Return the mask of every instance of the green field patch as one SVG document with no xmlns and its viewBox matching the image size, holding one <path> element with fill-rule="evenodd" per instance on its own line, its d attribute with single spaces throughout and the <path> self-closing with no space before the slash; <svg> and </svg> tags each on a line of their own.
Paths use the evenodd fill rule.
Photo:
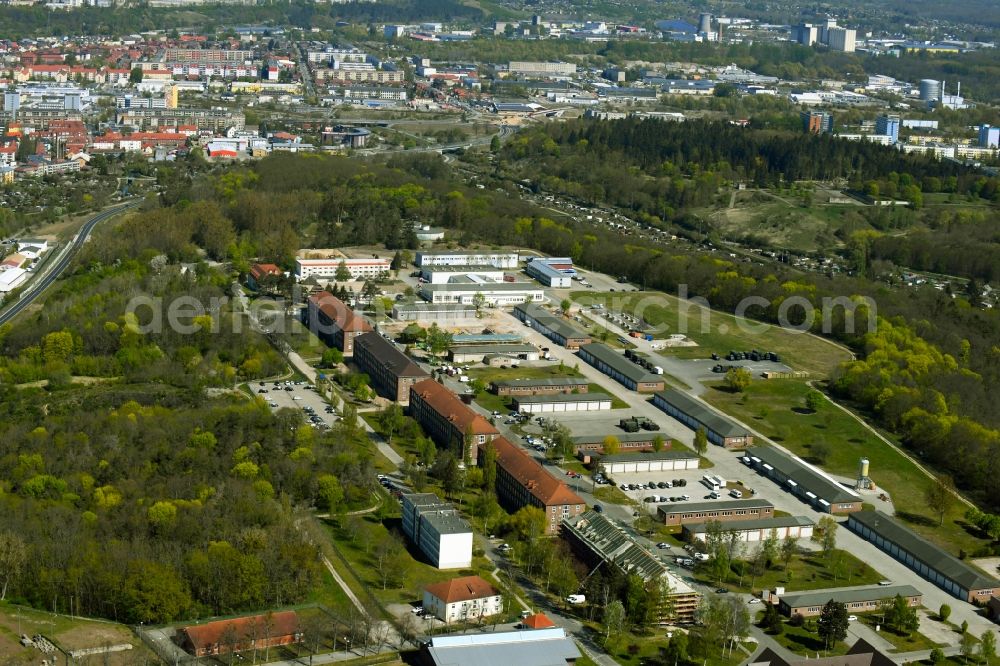
<svg viewBox="0 0 1000 666">
<path fill-rule="evenodd" d="M 850 478 L 856 478 L 859 461 L 863 456 L 870 461 L 870 474 L 875 484 L 889 494 L 897 514 L 914 530 L 957 555 L 960 548 L 971 553 L 986 543 L 966 531 L 964 518 L 965 506 L 957 501 L 947 513 L 942 524 L 927 506 L 925 495 L 933 481 L 908 458 L 878 438 L 856 420 L 826 400 L 815 413 L 805 408 L 805 396 L 811 389 L 806 383 L 795 380 L 764 380 L 753 382 L 746 392 L 737 395 L 724 390 L 709 390 L 703 397 L 716 407 L 742 421 L 794 453 L 832 473 Z M 871 497 L 876 509 L 889 510 L 887 504 Z"/>
</svg>

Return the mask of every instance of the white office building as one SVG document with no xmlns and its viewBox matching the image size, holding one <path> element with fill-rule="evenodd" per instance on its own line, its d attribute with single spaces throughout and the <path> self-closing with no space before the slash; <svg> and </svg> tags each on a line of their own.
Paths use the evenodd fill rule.
<svg viewBox="0 0 1000 666">
<path fill-rule="evenodd" d="M 428 266 L 491 266 L 502 269 L 517 269 L 520 256 L 515 252 L 495 252 L 485 251 L 483 252 L 416 252 L 415 265 L 422 268 Z"/>
<path fill-rule="evenodd" d="M 311 277 L 333 280 L 340 266 L 344 265 L 349 272 L 352 280 L 374 279 L 389 273 L 391 269 L 389 259 L 381 258 L 339 258 L 335 257 L 322 259 L 296 259 L 295 274 L 296 279 L 301 280 Z"/>
<path fill-rule="evenodd" d="M 402 494 L 402 530 L 409 540 L 418 547 L 431 564 L 439 569 L 465 568 L 471 566 L 473 537 L 471 527 L 450 504 L 443 502 L 433 493 Z"/>
<path fill-rule="evenodd" d="M 479 576 L 467 576 L 431 585 L 424 589 L 423 606 L 426 613 L 448 624 L 455 622 L 476 622 L 503 613 L 503 599 L 501 593 Z"/>
<path fill-rule="evenodd" d="M 543 288 L 532 283 L 522 282 L 499 282 L 477 281 L 471 280 L 444 284 L 422 284 L 419 290 L 420 296 L 429 303 L 438 304 L 451 304 L 474 305 L 478 294 L 482 295 L 484 305 L 495 307 L 512 306 L 529 301 L 536 302 L 544 302 L 545 296 Z"/>
</svg>

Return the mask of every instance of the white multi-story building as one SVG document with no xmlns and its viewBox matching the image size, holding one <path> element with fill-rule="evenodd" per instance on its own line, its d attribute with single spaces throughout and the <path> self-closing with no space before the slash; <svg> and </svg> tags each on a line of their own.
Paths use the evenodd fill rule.
<svg viewBox="0 0 1000 666">
<path fill-rule="evenodd" d="M 529 301 L 536 302 L 544 302 L 545 296 L 543 288 L 532 283 L 522 282 L 492 282 L 471 280 L 466 282 L 452 282 L 445 284 L 422 284 L 419 293 L 424 300 L 436 304 L 451 304 L 474 305 L 478 294 L 482 295 L 484 304 L 493 307 L 511 306 Z"/>
<path fill-rule="evenodd" d="M 432 493 L 402 494 L 402 531 L 413 544 L 417 546 L 431 564 L 439 569 L 465 568 L 471 566 L 473 537 L 471 527 L 450 504 L 445 503 Z"/>
<path fill-rule="evenodd" d="M 518 268 L 519 254 L 514 252 L 416 252 L 415 264 L 419 267 L 432 266 L 492 266 L 503 269 L 514 269 Z"/>
<path fill-rule="evenodd" d="M 475 275 L 486 280 L 498 282 L 503 282 L 505 274 L 503 270 L 490 266 L 453 266 L 431 265 L 423 268 L 421 272 L 421 278 L 431 284 L 446 284 L 455 279 L 466 278 Z"/>
<path fill-rule="evenodd" d="M 503 596 L 491 585 L 479 576 L 468 576 L 430 585 L 424 590 L 423 605 L 425 612 L 448 624 L 455 622 L 476 622 L 483 618 L 499 614 L 503 611 Z"/>
<path fill-rule="evenodd" d="M 374 279 L 389 273 L 391 269 L 391 263 L 389 259 L 379 258 L 335 258 L 309 259 L 300 258 L 296 259 L 295 276 L 299 281 L 311 277 L 334 279 L 339 268 L 343 265 L 349 271 L 352 280 Z"/>
</svg>

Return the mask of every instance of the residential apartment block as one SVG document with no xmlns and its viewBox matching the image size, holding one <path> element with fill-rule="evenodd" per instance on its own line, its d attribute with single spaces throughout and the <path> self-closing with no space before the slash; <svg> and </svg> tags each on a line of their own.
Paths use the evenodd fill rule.
<svg viewBox="0 0 1000 666">
<path fill-rule="evenodd" d="M 342 264 L 350 274 L 352 280 L 374 279 L 390 273 L 391 263 L 389 259 L 381 258 L 296 258 L 295 275 L 297 279 L 301 280 L 311 277 L 322 278 L 333 280 L 339 268 Z"/>
</svg>

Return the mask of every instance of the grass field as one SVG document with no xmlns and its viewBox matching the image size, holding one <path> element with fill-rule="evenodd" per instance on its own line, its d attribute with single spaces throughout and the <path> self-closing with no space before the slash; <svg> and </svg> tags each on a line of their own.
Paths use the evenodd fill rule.
<svg viewBox="0 0 1000 666">
<path fill-rule="evenodd" d="M 709 309 L 661 292 L 599 293 L 577 291 L 570 294 L 572 298 L 582 304 L 601 303 L 611 310 L 629 312 L 641 317 L 652 326 L 661 328 L 656 338 L 665 338 L 671 334 L 682 333 L 697 343 L 698 347 L 679 347 L 663 349 L 661 353 L 682 358 L 707 358 L 714 352 L 724 356 L 730 350 L 752 350 L 772 351 L 779 354 L 784 362 L 794 369 L 808 371 L 812 378 L 825 378 L 840 363 L 852 357 L 848 351 L 818 337 L 747 320 L 738 320 L 735 316 Z"/>
<path fill-rule="evenodd" d="M 875 584 L 884 579 L 883 575 L 847 551 L 834 550 L 828 558 L 820 553 L 799 554 L 792 559 L 786 572 L 782 563 L 777 563 L 752 580 L 748 564 L 741 579 L 739 573 L 741 562 L 735 563 L 729 574 L 729 578 L 722 582 L 721 586 L 736 592 L 750 592 L 784 586 L 797 592 L 835 587 Z M 713 574 L 710 566 L 701 566 L 696 570 L 695 579 L 707 585 L 716 586 L 721 583 Z"/>
<path fill-rule="evenodd" d="M 898 516 L 913 529 L 957 555 L 959 548 L 971 552 L 985 543 L 964 528 L 964 505 L 956 502 L 945 516 L 943 525 L 939 525 L 939 518 L 928 509 L 924 494 L 933 482 L 913 462 L 874 436 L 858 422 L 827 401 L 814 413 L 804 409 L 805 394 L 810 390 L 805 383 L 794 380 L 755 381 L 744 394 L 735 394 L 720 390 L 712 390 L 703 396 L 710 403 L 749 425 L 793 452 L 812 462 L 811 448 L 822 441 L 830 452 L 821 466 L 829 472 L 851 478 L 856 476 L 859 459 L 864 456 L 870 460 L 872 481 L 890 495 Z"/>
<path fill-rule="evenodd" d="M 879 631 L 880 636 L 894 645 L 897 652 L 906 652 L 922 650 L 929 650 L 944 645 L 932 641 L 924 635 L 916 631 L 907 636 L 895 632 L 884 626 L 880 626 Z M 880 616 L 877 612 L 858 615 L 859 620 L 873 629 L 880 624 Z"/>
<path fill-rule="evenodd" d="M 829 650 L 825 650 L 824 643 L 815 630 L 815 622 L 808 621 L 802 626 L 798 627 L 785 623 L 783 633 L 772 637 L 780 644 L 794 653 L 814 656 L 818 653 L 822 656 L 830 657 L 845 655 L 850 646 L 844 642 L 837 643 Z"/>
<path fill-rule="evenodd" d="M 0 663 L 38 663 L 42 655 L 36 648 L 23 648 L 19 642 L 20 635 L 34 636 L 40 633 L 60 648 L 68 651 L 89 648 L 99 648 L 106 645 L 131 644 L 134 649 L 111 654 L 104 663 L 115 665 L 129 663 L 135 663 L 134 659 L 148 657 L 151 662 L 155 660 L 139 639 L 126 626 L 110 622 L 103 622 L 52 614 L 5 603 L 0 603 Z"/>
<path fill-rule="evenodd" d="M 353 574 L 382 604 L 411 603 L 421 600 L 424 587 L 430 584 L 466 575 L 488 576 L 493 567 L 485 557 L 475 557 L 471 568 L 459 570 L 440 570 L 425 562 L 419 552 L 409 546 L 398 530 L 398 518 L 388 518 L 381 522 L 375 515 L 362 516 L 337 518 L 326 522 L 327 529 L 337 548 L 345 557 Z M 390 558 L 382 561 L 385 545 L 394 541 L 402 544 Z M 380 568 L 387 575 L 388 581 L 380 574 Z"/>
</svg>

